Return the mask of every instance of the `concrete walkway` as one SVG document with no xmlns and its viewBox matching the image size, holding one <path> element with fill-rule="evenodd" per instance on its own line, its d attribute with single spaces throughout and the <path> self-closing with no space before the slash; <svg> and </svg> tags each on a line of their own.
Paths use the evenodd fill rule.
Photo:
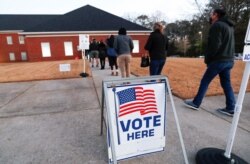
<svg viewBox="0 0 250 164">
<path fill-rule="evenodd" d="M 119 79 L 120 77 L 110 76 L 110 69 L 101 70 L 94 68 L 92 69 L 93 77 L 61 80 L 38 81 L 15 83 L 0 83 L 0 164 L 84 164 L 106 164 L 108 159 L 107 154 L 106 135 L 100 136 L 100 124 L 101 116 L 100 107 L 101 93 L 102 89 L 101 85 L 104 78 L 113 79 Z M 198 150 L 207 147 L 211 147 L 225 149 L 232 118 L 220 114 L 215 111 L 216 108 L 223 107 L 225 101 L 224 96 L 206 97 L 199 112 L 186 108 L 183 104 L 183 100 L 173 97 L 179 118 L 188 157 L 189 163 L 195 163 L 195 156 Z M 178 136 L 175 122 L 169 98 L 167 96 L 167 126 L 166 147 L 165 151 L 122 161 L 118 163 L 125 164 L 179 164 L 184 163 L 181 147 Z M 241 116 L 233 149 L 233 153 L 236 154 L 250 163 L 250 102 L 250 94 L 247 92 L 244 102 Z"/>
</svg>

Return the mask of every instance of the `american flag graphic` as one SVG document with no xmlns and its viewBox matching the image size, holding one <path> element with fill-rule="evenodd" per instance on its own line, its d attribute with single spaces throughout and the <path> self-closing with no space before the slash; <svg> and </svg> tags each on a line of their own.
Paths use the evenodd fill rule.
<svg viewBox="0 0 250 164">
<path fill-rule="evenodd" d="M 143 89 L 143 87 L 134 87 L 127 89 L 117 92 L 118 97 L 120 105 L 119 117 L 120 117 L 136 112 L 140 112 L 141 115 L 145 115 L 149 113 L 158 113 L 156 103 L 154 90 L 150 89 Z"/>
</svg>

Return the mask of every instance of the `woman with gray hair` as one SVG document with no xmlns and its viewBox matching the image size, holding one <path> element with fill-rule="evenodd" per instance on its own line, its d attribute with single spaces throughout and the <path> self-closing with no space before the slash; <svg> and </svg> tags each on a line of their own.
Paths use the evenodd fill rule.
<svg viewBox="0 0 250 164">
<path fill-rule="evenodd" d="M 117 53 L 118 57 L 118 65 L 120 69 L 122 78 L 126 77 L 130 77 L 130 70 L 131 54 L 134 47 L 132 40 L 130 36 L 127 36 L 127 32 L 125 28 L 120 28 L 118 32 L 118 36 L 115 37 L 114 43 L 114 47 Z"/>
</svg>

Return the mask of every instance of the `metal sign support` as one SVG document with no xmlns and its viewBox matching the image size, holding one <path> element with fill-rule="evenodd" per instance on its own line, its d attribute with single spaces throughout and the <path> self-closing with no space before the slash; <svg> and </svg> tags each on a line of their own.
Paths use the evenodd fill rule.
<svg viewBox="0 0 250 164">
<path fill-rule="evenodd" d="M 151 76 L 149 77 L 145 77 L 129 78 L 117 80 L 104 80 L 103 83 L 102 96 L 102 100 L 101 105 L 102 103 L 101 116 L 101 136 L 103 133 L 103 122 L 105 121 L 104 116 L 104 104 L 106 104 L 106 109 L 108 105 L 109 106 L 107 99 L 105 102 L 105 95 L 104 84 L 107 83 L 109 84 L 107 85 L 113 85 L 115 86 L 120 84 L 121 85 L 129 83 L 138 82 L 144 81 L 144 83 L 152 83 L 152 81 L 162 80 L 166 80 L 167 94 L 169 94 L 169 95 L 176 124 L 179 137 L 183 154 L 184 158 L 184 162 L 185 164 L 189 164 L 188 160 L 184 143 L 183 139 L 179 122 L 172 94 L 168 79 L 164 76 Z M 113 147 L 113 149 L 111 149 L 113 158 L 113 164 L 116 164 L 117 162 L 116 155 L 114 149 L 114 143 L 111 138 L 111 147 Z M 106 121 L 108 125 L 106 126 L 111 127 L 111 125 L 109 125 L 109 123 L 111 121 Z M 109 114 L 107 118 L 110 118 Z M 110 131 L 112 131 L 112 128 L 110 128 Z M 107 114 L 108 114 L 110 113 L 108 111 Z"/>
</svg>

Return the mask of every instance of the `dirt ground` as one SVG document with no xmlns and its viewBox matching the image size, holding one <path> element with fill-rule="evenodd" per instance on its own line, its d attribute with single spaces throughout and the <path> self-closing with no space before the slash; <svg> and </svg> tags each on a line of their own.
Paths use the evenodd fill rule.
<svg viewBox="0 0 250 164">
<path fill-rule="evenodd" d="M 83 60 L 67 60 L 65 61 L 41 62 L 36 62 L 32 63 L 28 62 L 22 63 L 0 63 L 0 82 L 13 82 L 22 81 L 45 80 L 52 79 L 75 78 L 80 77 L 79 74 L 83 72 Z M 198 89 L 200 81 L 205 70 L 206 66 L 203 61 L 203 59 L 193 58 L 168 58 L 163 71 L 162 74 L 167 76 L 170 82 L 173 94 L 183 99 L 190 98 L 194 97 Z M 234 92 L 238 93 L 240 87 L 243 74 L 245 66 L 245 63 L 241 61 L 235 61 L 235 65 L 232 71 L 232 84 Z M 131 72 L 138 76 L 142 76 L 149 75 L 148 68 L 140 68 L 140 58 L 133 58 L 131 66 Z M 218 76 L 217 78 L 213 80 L 208 89 L 207 96 L 218 95 L 224 94 L 222 89 L 221 89 Z M 60 64 L 70 64 L 70 71 L 66 72 L 61 72 L 59 68 Z M 91 76 L 91 69 L 87 60 L 85 67 L 87 73 Z M 250 92 L 250 83 L 248 83 L 248 87 L 247 91 Z"/>
</svg>

